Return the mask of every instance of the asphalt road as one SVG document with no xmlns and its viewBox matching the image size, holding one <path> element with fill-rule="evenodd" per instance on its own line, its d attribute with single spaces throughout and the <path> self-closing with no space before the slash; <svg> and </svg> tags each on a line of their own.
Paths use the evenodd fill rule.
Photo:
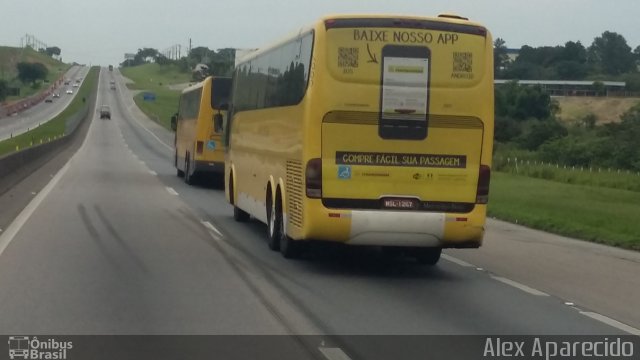
<svg viewBox="0 0 640 360">
<path fill-rule="evenodd" d="M 328 335 L 506 334 L 585 334 L 616 335 L 634 333 L 638 327 L 637 273 L 640 267 L 636 253 L 596 250 L 585 244 L 562 240 L 498 222 L 490 222 L 486 246 L 479 250 L 450 251 L 436 267 L 421 267 L 409 260 L 388 258 L 368 249 L 319 246 L 300 260 L 286 260 L 266 246 L 266 227 L 258 222 L 234 223 L 222 189 L 215 186 L 187 186 L 176 175 L 173 166 L 172 134 L 142 116 L 130 100 L 118 74 L 102 70 L 97 104 L 110 104 L 113 120 L 94 118 L 85 141 L 78 152 L 0 236 L 0 334 L 315 334 Z M 111 76 L 118 80 L 118 91 L 108 90 Z"/>
<path fill-rule="evenodd" d="M 65 79 L 71 79 L 70 85 L 60 85 L 56 92 L 60 94 L 60 98 L 52 98 L 52 103 L 47 103 L 43 101 L 32 107 L 13 116 L 0 118 L 0 141 L 16 136 L 47 122 L 52 119 L 65 109 L 76 95 L 78 87 L 73 87 L 76 78 L 82 78 L 83 82 L 89 69 L 88 67 L 72 66 L 65 75 Z M 66 94 L 66 89 L 72 89 L 74 94 Z"/>
</svg>

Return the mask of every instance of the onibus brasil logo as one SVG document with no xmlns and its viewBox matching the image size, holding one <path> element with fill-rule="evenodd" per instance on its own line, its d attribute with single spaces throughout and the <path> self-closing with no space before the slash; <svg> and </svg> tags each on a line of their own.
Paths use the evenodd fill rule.
<svg viewBox="0 0 640 360">
<path fill-rule="evenodd" d="M 50 359 L 58 359 L 62 360 L 67 358 L 67 351 L 73 348 L 73 345 L 71 341 L 62 342 L 54 339 L 39 340 L 36 336 L 31 337 L 27 336 L 10 336 L 8 341 L 9 355 L 9 359 L 27 359 L 31 360 Z"/>
</svg>

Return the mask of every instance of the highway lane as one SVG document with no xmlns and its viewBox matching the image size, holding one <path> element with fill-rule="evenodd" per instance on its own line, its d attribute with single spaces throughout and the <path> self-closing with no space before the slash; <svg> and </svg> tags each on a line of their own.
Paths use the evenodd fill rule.
<svg viewBox="0 0 640 360">
<path fill-rule="evenodd" d="M 47 122 L 52 119 L 65 109 L 76 95 L 78 88 L 72 86 L 76 78 L 80 77 L 84 80 L 89 69 L 88 67 L 73 66 L 67 72 L 63 78 L 70 79 L 70 85 L 60 85 L 56 91 L 61 96 L 58 98 L 54 98 L 50 104 L 43 101 L 27 110 L 21 112 L 16 115 L 0 118 L 0 141 L 10 138 L 12 136 L 16 136 Z M 66 89 L 71 89 L 75 92 L 72 94 L 66 94 Z"/>
<path fill-rule="evenodd" d="M 288 261 L 266 248 L 266 227 L 256 222 L 241 224 L 234 222 L 222 189 L 185 185 L 176 175 L 172 165 L 171 134 L 130 112 L 130 100 L 118 100 L 125 91 L 121 83 L 118 91 L 108 91 L 108 76 L 102 71 L 98 102 L 112 106 L 112 120 L 94 119 L 83 147 L 47 188 L 37 196 L 33 213 L 21 216 L 0 237 L 0 244 L 9 242 L 0 259 L 0 333 L 127 334 L 573 334 L 620 334 L 624 332 L 584 315 L 558 297 L 496 279 L 496 275 L 449 258 L 433 268 L 416 266 L 412 261 L 387 258 L 367 249 L 320 246 L 302 260 Z"/>
<path fill-rule="evenodd" d="M 313 304 L 318 301 L 315 292 L 305 295 L 305 290 L 299 289 L 300 284 L 315 284 L 317 280 L 308 279 L 305 275 L 315 276 L 314 271 L 309 272 L 309 268 L 318 266 L 325 271 L 365 278 L 369 275 L 392 279 L 391 286 L 399 282 L 405 284 L 407 277 L 420 283 L 407 289 L 406 300 L 411 301 L 418 294 L 423 293 L 428 301 L 418 308 L 408 307 L 405 319 L 397 318 L 391 322 L 392 315 L 382 316 L 387 322 L 381 320 L 376 330 L 346 316 L 331 316 L 331 311 L 327 310 L 326 319 L 338 318 L 346 320 L 340 325 L 328 324 L 329 328 L 342 333 L 351 331 L 355 333 L 436 332 L 438 328 L 445 333 L 481 333 L 485 331 L 498 333 L 502 331 L 516 333 L 574 333 L 589 332 L 589 326 L 577 328 L 555 326 L 568 323 L 555 317 L 555 311 L 522 311 L 513 304 L 520 304 L 520 300 L 504 303 L 505 299 L 516 299 L 524 293 L 527 300 L 531 294 L 523 291 L 535 290 L 508 280 L 533 267 L 526 262 L 545 264 L 544 258 L 527 256 L 521 249 L 515 250 L 509 247 L 500 255 L 509 256 L 503 253 L 509 251 L 513 256 L 507 263 L 500 257 L 492 258 L 498 266 L 491 265 L 491 255 L 496 241 L 507 241 L 514 236 L 510 229 L 504 230 L 491 221 L 489 225 L 489 237 L 488 245 L 480 250 L 448 251 L 451 256 L 480 253 L 487 258 L 483 263 L 483 271 L 479 271 L 454 257 L 447 257 L 436 270 L 421 269 L 401 262 L 388 264 L 374 255 L 363 251 L 345 252 L 319 251 L 318 258 L 311 259 L 311 263 L 283 262 L 278 255 L 268 251 L 264 243 L 265 226 L 255 223 L 249 226 L 234 223 L 230 218 L 231 209 L 224 199 L 223 191 L 214 187 L 190 187 L 185 185 L 175 175 L 175 170 L 172 166 L 173 152 L 171 148 L 173 135 L 145 118 L 126 95 L 126 90 L 122 86 L 118 94 L 124 94 L 122 105 L 123 109 L 132 113 L 128 118 L 123 119 L 124 135 L 127 142 L 163 182 L 175 189 L 184 200 L 198 213 L 201 218 L 227 230 L 229 246 L 250 259 L 251 263 L 260 264 L 264 272 L 271 273 L 273 281 L 284 281 L 279 286 L 287 289 L 297 299 L 304 298 L 295 302 Z M 511 325 L 501 330 L 493 321 L 479 322 L 486 309 L 463 311 L 457 315 L 466 320 L 460 320 L 464 325 L 453 326 L 441 324 L 443 328 L 427 325 L 430 312 L 424 308 L 440 309 L 451 301 L 437 296 L 431 300 L 432 284 L 422 282 L 433 275 L 432 270 L 448 279 L 449 272 L 439 273 L 443 268 L 458 274 L 462 269 L 463 278 L 471 282 L 457 282 L 440 284 L 444 293 L 450 293 L 448 287 L 456 285 L 461 299 L 476 298 L 464 290 L 476 289 L 478 298 L 484 298 L 489 303 L 499 297 L 495 305 L 498 309 L 513 309 L 513 313 L 503 314 Z M 400 314 L 404 312 L 405 305 L 390 301 L 372 300 L 380 298 L 380 294 L 398 294 L 388 289 L 373 289 L 382 284 L 375 282 L 368 297 L 359 292 L 354 293 L 349 282 L 334 284 L 330 281 L 326 284 L 308 285 L 309 289 L 316 287 L 320 293 L 329 289 L 340 288 L 339 294 L 335 294 L 334 302 L 344 297 L 342 307 L 333 310 L 341 314 L 340 309 L 348 309 L 347 314 L 352 314 L 353 303 L 364 314 L 369 312 L 380 313 L 380 303 L 384 304 L 388 314 Z M 584 298 L 605 297 L 625 289 L 627 279 L 633 281 L 633 271 L 621 277 L 623 284 L 607 287 L 607 292 L 600 291 L 594 287 L 588 289 L 596 294 L 591 297 L 585 292 L 549 292 L 550 296 L 537 296 L 536 301 L 551 301 L 564 310 L 578 314 L 582 310 L 588 313 L 602 310 L 611 316 L 623 315 L 635 310 L 621 300 L 614 302 L 618 309 L 623 308 L 621 312 L 611 311 L 611 307 L 579 308 L 585 304 L 577 301 Z M 567 281 L 573 285 L 565 287 L 576 291 L 575 278 L 567 278 L 551 272 L 551 268 L 545 270 L 544 266 L 537 266 L 538 277 L 552 283 Z M 487 296 L 494 293 L 493 286 L 501 288 L 517 286 L 518 294 Z M 634 318 L 622 316 L 616 318 L 629 324 Z M 578 259 L 572 258 L 577 268 L 587 266 Z M 292 273 L 300 278 L 297 282 L 288 284 Z M 483 280 L 491 280 L 481 286 L 476 283 L 478 275 Z M 362 296 L 369 300 L 369 307 L 362 303 Z M 596 285 L 611 277 L 605 275 L 605 279 L 596 279 Z M 354 264 L 348 263 L 352 254 L 356 259 Z M 516 269 L 501 267 L 505 262 Z M 314 310 L 323 308 L 322 304 L 315 304 Z M 609 257 L 609 262 L 615 262 L 618 257 Z M 519 234 L 514 240 L 515 245 L 519 243 Z M 371 321 L 376 317 L 369 314 L 367 318 Z M 565 302 L 574 302 L 573 306 L 565 305 Z M 334 256 L 345 262 L 334 261 Z M 545 249 L 545 244 L 539 244 L 540 248 Z M 422 312 L 425 317 L 419 321 Z M 460 304 L 460 308 L 465 308 L 465 304 Z M 553 257 L 548 261 L 557 261 Z M 449 320 L 446 316 L 437 316 Z M 578 254 L 582 248 L 578 247 Z"/>
<path fill-rule="evenodd" d="M 284 334 L 286 330 L 235 273 L 234 268 L 212 244 L 212 239 L 182 200 L 171 193 L 126 147 L 117 121 L 100 120 L 95 115 L 84 144 L 79 151 L 34 201 L 41 201 L 33 213 L 23 213 L 0 236 L 0 244 L 10 242 L 0 257 L 0 333 L 113 334 L 182 334 L 205 333 Z M 103 72 L 97 104 L 114 104 Z M 12 232 L 21 221 L 26 221 L 13 236 Z M 113 118 L 119 118 L 116 108 Z"/>
</svg>

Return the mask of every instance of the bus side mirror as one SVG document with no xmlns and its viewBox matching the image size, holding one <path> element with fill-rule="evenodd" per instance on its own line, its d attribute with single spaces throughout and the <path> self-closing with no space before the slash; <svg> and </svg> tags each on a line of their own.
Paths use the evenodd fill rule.
<svg viewBox="0 0 640 360">
<path fill-rule="evenodd" d="M 214 126 L 214 131 L 217 133 L 219 133 L 223 131 L 223 118 L 222 114 L 218 113 L 216 114 L 215 114 L 213 118 Z"/>
<path fill-rule="evenodd" d="M 177 114 L 174 114 L 171 118 L 171 129 L 174 131 L 178 130 L 177 129 Z"/>
</svg>

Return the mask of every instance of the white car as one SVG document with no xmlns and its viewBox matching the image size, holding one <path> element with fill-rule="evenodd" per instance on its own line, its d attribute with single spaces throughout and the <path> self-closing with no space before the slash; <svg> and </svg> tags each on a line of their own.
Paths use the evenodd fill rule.
<svg viewBox="0 0 640 360">
<path fill-rule="evenodd" d="M 66 94 L 73 94 L 73 90 L 72 89 L 68 89 L 67 91 L 66 89 Z"/>
</svg>

